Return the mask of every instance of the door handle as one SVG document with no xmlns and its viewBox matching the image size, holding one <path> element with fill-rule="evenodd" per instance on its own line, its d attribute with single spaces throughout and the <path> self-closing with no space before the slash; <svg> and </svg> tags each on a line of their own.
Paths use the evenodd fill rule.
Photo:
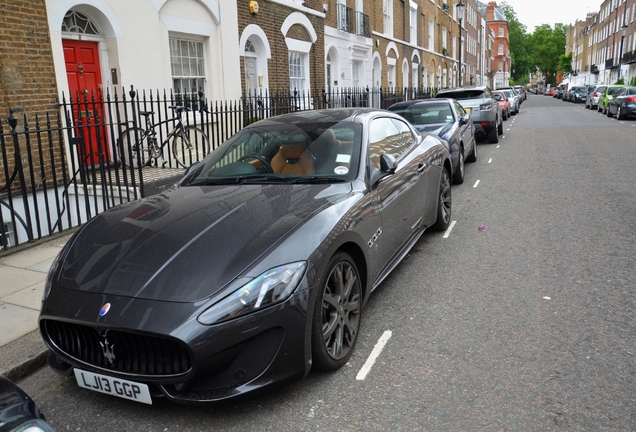
<svg viewBox="0 0 636 432">
<path fill-rule="evenodd" d="M 428 165 L 428 163 L 423 163 L 425 164 L 419 164 L 418 167 L 417 171 L 418 173 L 422 173 L 426 168 Z"/>
</svg>

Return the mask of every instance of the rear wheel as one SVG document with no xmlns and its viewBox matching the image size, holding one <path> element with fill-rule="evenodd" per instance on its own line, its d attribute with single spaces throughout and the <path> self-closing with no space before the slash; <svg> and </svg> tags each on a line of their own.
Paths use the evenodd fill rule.
<svg viewBox="0 0 636 432">
<path fill-rule="evenodd" d="M 465 172 L 465 167 L 464 150 L 462 146 L 461 148 L 460 146 L 458 160 L 459 158 L 457 170 L 453 176 L 453 183 L 456 184 L 461 184 L 464 182 Z"/>
<path fill-rule="evenodd" d="M 489 143 L 498 143 L 498 133 L 497 126 L 489 131 L 487 136 Z"/>
<path fill-rule="evenodd" d="M 442 231 L 448 229 L 451 220 L 452 200 L 450 175 L 447 168 L 443 167 L 442 175 L 440 182 L 437 215 L 437 219 L 432 228 L 438 231 Z"/>
<path fill-rule="evenodd" d="M 616 116 L 617 120 L 622 120 L 626 117 L 621 113 L 621 108 L 619 105 L 617 109 L 617 114 Z"/>
<path fill-rule="evenodd" d="M 471 153 L 466 160 L 468 162 L 476 162 L 477 158 L 477 148 L 476 141 L 474 141 L 473 145 L 473 149 Z"/>
<path fill-rule="evenodd" d="M 175 135 L 173 139 L 172 150 L 174 158 L 180 166 L 185 168 L 201 160 L 210 153 L 209 140 L 202 130 L 192 126 L 188 127 L 185 127 L 183 131 Z"/>
<path fill-rule="evenodd" d="M 123 163 L 128 167 L 132 167 L 145 166 L 149 164 L 151 159 L 150 149 L 148 147 L 148 140 L 144 130 L 140 128 L 130 128 L 123 131 L 117 145 L 118 156 Z"/>
<path fill-rule="evenodd" d="M 498 126 L 498 127 L 497 131 L 498 135 L 503 135 L 503 122 L 500 122 Z"/>
<path fill-rule="evenodd" d="M 313 366 L 320 370 L 327 371 L 337 370 L 345 364 L 351 356 L 358 338 L 361 318 L 362 294 L 361 280 L 355 263 L 351 257 L 344 252 L 340 251 L 331 258 L 322 279 L 322 286 L 316 300 L 312 329 L 312 360 Z"/>
</svg>

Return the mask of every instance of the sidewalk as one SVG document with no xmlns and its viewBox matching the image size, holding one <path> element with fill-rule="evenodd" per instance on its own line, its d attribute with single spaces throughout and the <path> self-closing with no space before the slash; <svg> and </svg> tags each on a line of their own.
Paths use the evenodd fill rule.
<svg viewBox="0 0 636 432">
<path fill-rule="evenodd" d="M 47 349 L 38 332 L 38 318 L 45 280 L 52 261 L 70 238 L 72 233 L 29 247 L 21 248 L 12 253 L 0 258 L 0 374 L 13 380 L 18 379 L 44 364 Z"/>
</svg>

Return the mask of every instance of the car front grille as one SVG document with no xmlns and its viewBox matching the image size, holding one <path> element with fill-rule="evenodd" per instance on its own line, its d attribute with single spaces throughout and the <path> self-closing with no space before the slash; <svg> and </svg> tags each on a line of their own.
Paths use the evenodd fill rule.
<svg viewBox="0 0 636 432">
<path fill-rule="evenodd" d="M 67 356 L 80 362 L 107 371 L 142 376 L 150 378 L 173 377 L 179 375 L 187 374 L 192 368 L 192 362 L 189 352 L 183 344 L 174 340 L 132 333 L 104 328 L 96 328 L 89 326 L 51 320 L 45 320 L 41 326 L 44 337 L 54 346 Z"/>
</svg>

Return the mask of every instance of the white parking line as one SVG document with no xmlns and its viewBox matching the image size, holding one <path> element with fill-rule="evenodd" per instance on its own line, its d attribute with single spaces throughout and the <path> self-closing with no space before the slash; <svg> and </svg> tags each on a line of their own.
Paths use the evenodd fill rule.
<svg viewBox="0 0 636 432">
<path fill-rule="evenodd" d="M 500 145 L 497 145 L 496 148 L 500 148 Z"/>
<path fill-rule="evenodd" d="M 492 158 L 490 158 L 488 162 L 490 164 L 492 162 Z"/>
<path fill-rule="evenodd" d="M 449 237 L 452 230 L 456 223 L 456 221 L 452 221 L 450 225 L 443 236 L 444 240 L 445 239 Z"/>
<path fill-rule="evenodd" d="M 474 185 L 473 188 L 475 188 L 479 185 L 480 181 L 481 180 L 477 180 Z"/>
<path fill-rule="evenodd" d="M 392 332 L 389 330 L 385 331 L 376 344 L 369 357 L 356 376 L 356 380 L 364 380 L 384 348 L 388 341 L 392 337 Z"/>
</svg>

